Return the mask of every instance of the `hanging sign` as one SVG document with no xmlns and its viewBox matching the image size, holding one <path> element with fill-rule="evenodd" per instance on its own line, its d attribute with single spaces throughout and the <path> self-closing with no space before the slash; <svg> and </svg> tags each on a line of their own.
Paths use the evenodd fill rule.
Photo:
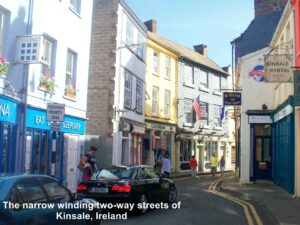
<svg viewBox="0 0 300 225">
<path fill-rule="evenodd" d="M 292 55 L 288 54 L 286 55 L 269 55 L 265 56 L 265 78 L 266 82 L 276 82 L 280 83 L 285 82 L 293 82 L 293 78 L 292 67 L 293 59 Z"/>
<path fill-rule="evenodd" d="M 240 106 L 241 104 L 241 97 L 242 97 L 240 92 L 224 92 L 223 95 L 223 105 L 226 106 Z"/>
<path fill-rule="evenodd" d="M 64 120 L 65 109 L 65 105 L 63 104 L 52 103 L 48 103 L 47 106 L 47 119 L 48 121 L 63 122 Z"/>
</svg>

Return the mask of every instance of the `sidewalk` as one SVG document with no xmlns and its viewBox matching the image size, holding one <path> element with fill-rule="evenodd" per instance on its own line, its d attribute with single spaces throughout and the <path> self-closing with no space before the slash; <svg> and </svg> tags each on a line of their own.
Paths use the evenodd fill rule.
<svg viewBox="0 0 300 225">
<path fill-rule="evenodd" d="M 270 181 L 258 181 L 253 184 L 245 184 L 241 185 L 238 180 L 238 179 L 233 176 L 233 174 L 227 174 L 221 182 L 219 187 L 221 192 L 225 192 L 238 198 L 246 200 L 254 205 L 258 212 L 264 223 L 264 224 L 277 225 L 296 225 L 296 224 L 300 225 L 300 198 L 295 198 L 279 187 L 275 185 Z"/>
</svg>

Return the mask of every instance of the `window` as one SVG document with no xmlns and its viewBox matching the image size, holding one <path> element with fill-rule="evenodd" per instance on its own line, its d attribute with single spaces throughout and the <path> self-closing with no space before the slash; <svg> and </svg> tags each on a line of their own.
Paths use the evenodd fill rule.
<svg viewBox="0 0 300 225">
<path fill-rule="evenodd" d="M 164 113 L 165 117 L 170 118 L 170 112 L 171 96 L 171 91 L 169 90 L 165 90 L 164 101 Z"/>
<path fill-rule="evenodd" d="M 221 91 L 221 78 L 218 76 L 214 76 L 216 75 L 212 76 L 211 81 L 212 81 L 211 84 L 211 89 L 214 91 L 219 91 L 217 92 Z"/>
<path fill-rule="evenodd" d="M 184 110 L 185 118 L 185 122 L 191 124 L 194 122 L 195 122 L 195 118 L 194 111 L 192 106 L 193 100 L 191 99 L 184 99 Z"/>
<path fill-rule="evenodd" d="M 193 68 L 190 66 L 189 65 L 185 65 L 184 68 L 184 83 L 187 84 L 194 84 L 194 79 Z"/>
<path fill-rule="evenodd" d="M 54 180 L 47 178 L 40 178 L 41 183 L 43 186 L 49 197 L 51 201 L 55 201 L 64 202 L 71 200 L 71 194 L 62 186 L 57 182 Z"/>
<path fill-rule="evenodd" d="M 143 111 L 143 94 L 142 96 L 143 90 L 143 86 L 141 81 L 139 80 L 137 80 L 136 83 L 136 111 L 142 113 Z"/>
<path fill-rule="evenodd" d="M 126 42 L 127 46 L 129 46 L 133 44 L 133 26 L 130 20 L 127 17 L 126 32 Z"/>
<path fill-rule="evenodd" d="M 154 51 L 153 54 L 153 72 L 157 74 L 159 73 L 159 53 Z"/>
<path fill-rule="evenodd" d="M 193 144 L 192 140 L 182 140 L 180 143 L 180 161 L 189 161 L 191 158 L 192 154 Z"/>
<path fill-rule="evenodd" d="M 138 46 L 136 48 L 136 54 L 143 59 L 144 59 L 144 40 L 143 36 L 139 33 L 138 32 L 137 38 L 137 42 Z"/>
<path fill-rule="evenodd" d="M 208 88 L 208 73 L 204 71 L 201 71 L 200 74 L 199 79 L 200 77 L 200 86 L 207 88 Z"/>
<path fill-rule="evenodd" d="M 199 103 L 201 104 L 201 116 L 200 125 L 203 126 L 207 126 L 208 124 L 209 115 L 208 111 L 209 113 L 208 108 L 208 103 L 204 102 Z"/>
<path fill-rule="evenodd" d="M 36 180 L 31 179 L 27 179 L 21 181 L 16 184 L 15 188 L 18 192 L 23 200 L 23 202 L 28 202 L 32 203 L 37 202 L 46 202 L 47 200 L 47 198 L 43 190 L 36 181 Z"/>
<path fill-rule="evenodd" d="M 51 40 L 44 37 L 43 39 L 42 48 L 41 55 L 42 53 L 41 60 L 41 74 L 44 76 L 54 76 L 53 56 L 54 54 L 54 42 Z"/>
<path fill-rule="evenodd" d="M 212 156 L 213 152 L 218 160 L 218 142 L 210 141 L 208 141 L 206 145 L 206 153 L 205 160 L 208 161 L 209 161 Z"/>
<path fill-rule="evenodd" d="M 66 83 L 64 84 L 69 85 L 76 86 L 76 62 L 77 56 L 73 51 L 69 50 L 68 49 L 67 56 L 66 73 Z"/>
<path fill-rule="evenodd" d="M 165 75 L 167 78 L 171 78 L 171 58 L 167 56 L 166 55 L 165 62 Z"/>
<path fill-rule="evenodd" d="M 159 93 L 159 88 L 154 86 L 153 85 L 152 94 L 152 115 L 158 115 L 159 103 L 158 105 Z"/>
<path fill-rule="evenodd" d="M 131 109 L 132 99 L 132 76 L 129 72 L 125 70 L 125 80 L 124 97 L 124 106 Z"/>
<path fill-rule="evenodd" d="M 70 8 L 78 14 L 80 14 L 81 8 L 81 0 L 70 0 Z"/>
<path fill-rule="evenodd" d="M 214 117 L 213 124 L 214 127 L 222 127 L 221 118 L 221 106 L 217 105 L 213 105 L 213 113 Z"/>
</svg>

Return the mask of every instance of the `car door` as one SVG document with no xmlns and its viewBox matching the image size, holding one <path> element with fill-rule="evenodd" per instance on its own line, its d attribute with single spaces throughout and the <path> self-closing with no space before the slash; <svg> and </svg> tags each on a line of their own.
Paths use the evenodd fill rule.
<svg viewBox="0 0 300 225">
<path fill-rule="evenodd" d="M 11 215 L 13 219 L 19 221 L 17 224 L 44 225 L 50 224 L 49 215 L 52 213 L 47 209 L 39 209 L 35 207 L 34 208 L 30 207 L 29 203 L 46 203 L 47 199 L 46 195 L 42 188 L 36 179 L 31 177 L 32 178 L 26 178 L 18 180 L 12 187 L 8 196 L 7 201 L 17 203 L 21 206 L 19 209 L 11 209 Z"/>
<path fill-rule="evenodd" d="M 151 168 L 145 168 L 149 182 L 151 185 L 150 190 L 151 188 L 151 193 L 153 194 L 152 201 L 157 202 L 162 201 L 163 199 L 164 191 L 162 187 L 163 181 L 162 177 L 156 172 Z"/>
</svg>

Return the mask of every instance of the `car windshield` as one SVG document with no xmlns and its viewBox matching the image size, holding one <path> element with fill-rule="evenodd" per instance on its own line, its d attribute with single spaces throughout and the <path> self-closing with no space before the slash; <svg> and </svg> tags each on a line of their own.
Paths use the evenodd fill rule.
<svg viewBox="0 0 300 225">
<path fill-rule="evenodd" d="M 103 169 L 97 172 L 93 175 L 92 180 L 103 179 L 130 179 L 132 176 L 133 172 L 133 168 L 119 167 L 113 167 L 115 168 Z"/>
</svg>

